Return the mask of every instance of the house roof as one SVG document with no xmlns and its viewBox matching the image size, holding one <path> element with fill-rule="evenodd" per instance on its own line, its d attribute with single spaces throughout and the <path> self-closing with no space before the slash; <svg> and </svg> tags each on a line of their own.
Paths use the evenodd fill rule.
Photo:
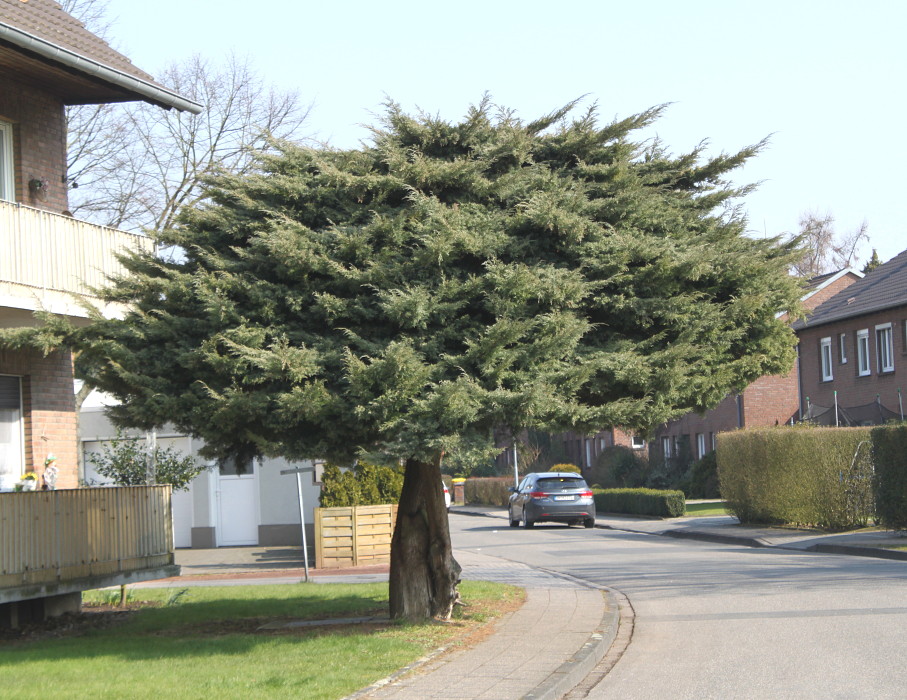
<svg viewBox="0 0 907 700">
<path fill-rule="evenodd" d="M 804 320 L 797 321 L 793 326 L 795 330 L 822 325 L 891 308 L 907 305 L 907 249 L 890 260 L 870 272 L 819 306 Z"/>
<path fill-rule="evenodd" d="M 158 83 L 152 77 L 132 64 L 129 59 L 111 48 L 106 42 L 89 31 L 77 20 L 62 10 L 61 6 L 52 0 L 0 0 L 0 70 L 30 83 L 40 85 L 60 96 L 66 104 L 80 104 L 142 100 L 164 107 L 199 113 L 203 107 Z"/>
</svg>

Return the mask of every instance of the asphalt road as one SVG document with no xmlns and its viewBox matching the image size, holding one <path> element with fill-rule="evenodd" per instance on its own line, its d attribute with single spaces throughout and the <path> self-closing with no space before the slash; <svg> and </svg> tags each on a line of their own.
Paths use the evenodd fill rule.
<svg viewBox="0 0 907 700">
<path fill-rule="evenodd" d="M 467 549 L 564 573 L 622 592 L 636 612 L 632 638 L 621 659 L 588 694 L 591 699 L 780 698 L 907 698 L 907 562 L 847 556 L 747 548 L 607 530 L 541 525 L 529 530 L 509 528 L 504 520 L 451 514 L 451 533 L 454 549 Z"/>
</svg>

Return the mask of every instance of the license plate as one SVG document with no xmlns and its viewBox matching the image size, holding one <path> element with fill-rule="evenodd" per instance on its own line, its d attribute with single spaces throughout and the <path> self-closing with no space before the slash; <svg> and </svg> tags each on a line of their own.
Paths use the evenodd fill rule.
<svg viewBox="0 0 907 700">
<path fill-rule="evenodd" d="M 554 500 L 559 501 L 574 500 L 575 497 L 571 495 L 560 495 L 554 497 Z"/>
</svg>

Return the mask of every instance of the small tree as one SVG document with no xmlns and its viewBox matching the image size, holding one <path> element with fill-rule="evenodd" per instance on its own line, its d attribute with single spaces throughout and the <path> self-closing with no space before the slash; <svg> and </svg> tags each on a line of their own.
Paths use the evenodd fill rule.
<svg viewBox="0 0 907 700">
<path fill-rule="evenodd" d="M 176 490 L 186 490 L 192 480 L 208 467 L 190 455 L 185 455 L 171 447 L 163 448 L 156 446 L 152 447 L 145 438 L 133 438 L 124 436 L 118 432 L 116 439 L 104 444 L 101 453 L 90 454 L 88 458 L 98 473 L 114 482 L 117 486 L 132 486 L 162 484 L 169 484 Z"/>
<path fill-rule="evenodd" d="M 864 221 L 859 228 L 849 233 L 837 233 L 834 227 L 834 217 L 830 214 L 820 215 L 812 211 L 801 215 L 799 222 L 799 232 L 794 238 L 801 246 L 801 254 L 791 267 L 795 275 L 806 279 L 856 265 L 859 261 L 858 252 L 862 244 L 868 242 L 867 223 Z"/>
</svg>

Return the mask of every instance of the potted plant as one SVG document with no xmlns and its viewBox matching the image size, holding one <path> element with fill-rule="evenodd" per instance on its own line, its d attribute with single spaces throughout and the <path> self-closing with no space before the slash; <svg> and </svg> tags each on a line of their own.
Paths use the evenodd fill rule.
<svg viewBox="0 0 907 700">
<path fill-rule="evenodd" d="M 33 178 L 29 180 L 29 190 L 33 198 L 37 199 L 41 202 L 46 200 L 49 187 L 49 181 L 45 178 Z"/>
<path fill-rule="evenodd" d="M 22 477 L 20 482 L 22 486 L 22 491 L 34 491 L 37 489 L 38 477 L 36 473 L 30 471 L 25 473 Z"/>
</svg>

